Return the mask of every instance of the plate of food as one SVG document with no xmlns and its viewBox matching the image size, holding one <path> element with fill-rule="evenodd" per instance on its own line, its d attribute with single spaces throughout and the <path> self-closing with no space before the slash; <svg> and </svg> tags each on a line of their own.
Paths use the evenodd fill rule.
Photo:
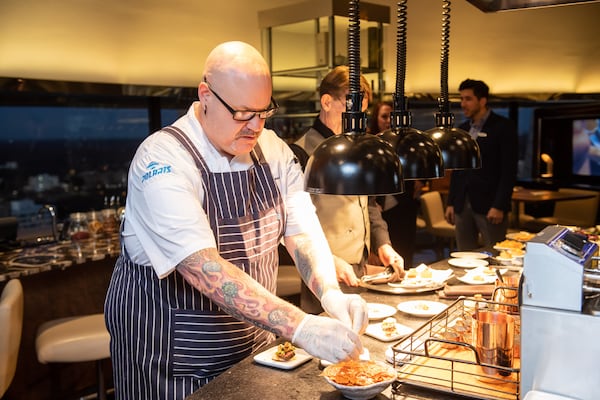
<svg viewBox="0 0 600 400">
<path fill-rule="evenodd" d="M 380 320 L 392 316 L 396 313 L 396 309 L 393 307 L 385 304 L 377 303 L 367 303 L 368 313 L 368 318 L 371 320 Z"/>
<path fill-rule="evenodd" d="M 321 373 L 325 380 L 335 388 L 340 391 L 345 398 L 356 400 L 365 400 L 373 398 L 383 391 L 397 379 L 397 373 L 394 367 L 385 364 L 367 360 L 349 360 L 327 366 Z"/>
<path fill-rule="evenodd" d="M 369 324 L 364 334 L 366 334 L 379 340 L 385 342 L 397 340 L 410 334 L 413 332 L 413 329 L 405 325 L 398 323 L 394 317 L 388 317 L 379 323 Z"/>
<path fill-rule="evenodd" d="M 491 254 L 486 252 L 453 252 L 449 255 L 454 258 L 463 258 L 480 259 L 484 259 L 488 258 L 492 255 Z"/>
<path fill-rule="evenodd" d="M 519 241 L 507 239 L 500 242 L 498 242 L 492 247 L 495 249 L 499 251 L 503 250 L 507 250 L 522 249 L 525 247 L 525 244 Z"/>
<path fill-rule="evenodd" d="M 390 282 L 386 284 L 372 284 L 361 282 L 360 286 L 374 291 L 389 294 L 397 294 L 402 295 L 417 294 L 431 292 L 439 290 L 445 286 L 445 282 L 437 283 L 427 286 L 415 288 L 410 288 L 398 287 L 399 282 Z"/>
<path fill-rule="evenodd" d="M 448 258 L 448 263 L 453 266 L 461 268 L 468 268 L 485 267 L 489 265 L 488 261 L 482 259 L 468 258 Z"/>
<path fill-rule="evenodd" d="M 443 311 L 447 308 L 446 304 L 439 302 L 423 300 L 414 300 L 400 303 L 396 306 L 400 311 L 413 316 L 422 317 L 430 317 L 434 316 Z"/>
<path fill-rule="evenodd" d="M 462 276 L 456 278 L 465 283 L 473 285 L 480 284 L 490 284 L 495 283 L 497 277 L 496 272 L 496 268 L 490 267 L 485 267 L 481 268 L 476 268 L 468 271 Z M 505 274 L 507 271 L 507 269 L 498 269 L 501 275 Z"/>
<path fill-rule="evenodd" d="M 254 356 L 254 360 L 256 363 L 280 369 L 289 370 L 293 369 L 311 360 L 313 357 L 302 349 L 296 347 L 288 341 L 270 348 Z"/>
<path fill-rule="evenodd" d="M 526 242 L 532 239 L 536 236 L 536 234 L 525 231 L 522 231 L 518 232 L 512 232 L 505 235 L 508 240 L 512 240 L 522 242 Z"/>
<path fill-rule="evenodd" d="M 433 269 L 424 264 L 421 264 L 415 268 L 408 269 L 404 278 L 401 282 L 388 282 L 388 286 L 409 289 L 415 289 L 438 285 L 446 282 L 451 277 L 453 272 L 451 269 L 441 270 Z"/>
</svg>

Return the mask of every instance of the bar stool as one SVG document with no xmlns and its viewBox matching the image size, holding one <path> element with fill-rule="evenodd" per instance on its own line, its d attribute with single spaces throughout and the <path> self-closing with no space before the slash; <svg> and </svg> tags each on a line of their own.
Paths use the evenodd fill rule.
<svg viewBox="0 0 600 400">
<path fill-rule="evenodd" d="M 95 361 L 97 372 L 97 399 L 106 400 L 106 390 L 102 365 L 102 360 L 110 358 L 110 350 L 109 346 L 110 336 L 106 328 L 103 313 L 57 319 L 46 322 L 39 327 L 36 338 L 36 349 L 38 360 L 41 364 L 54 363 L 69 363 Z"/>
</svg>

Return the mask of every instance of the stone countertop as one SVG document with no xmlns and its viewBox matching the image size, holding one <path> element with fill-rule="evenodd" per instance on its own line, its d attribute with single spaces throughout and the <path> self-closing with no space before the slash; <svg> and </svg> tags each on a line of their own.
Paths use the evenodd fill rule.
<svg viewBox="0 0 600 400">
<path fill-rule="evenodd" d="M 321 371 L 319 360 L 314 359 L 292 370 L 281 370 L 257 364 L 250 356 L 225 372 L 187 398 L 187 400 L 237 399 L 252 400 L 309 399 L 343 399 L 342 394 L 330 385 L 319 375 Z M 450 304 L 455 300 L 441 298 L 436 291 L 417 294 L 391 294 L 360 288 L 359 293 L 368 303 L 380 303 L 395 307 L 403 301 L 418 300 L 431 300 Z M 456 394 L 450 394 L 400 385 L 398 393 L 393 393 L 391 386 L 374 398 L 379 400 L 390 399 L 418 400 L 456 398 Z M 370 351 L 371 359 L 384 362 L 386 349 L 398 341 L 385 342 L 363 335 L 363 345 Z M 413 329 L 417 329 L 427 322 L 428 318 L 416 317 L 397 311 L 394 316 L 399 323 L 406 325 Z M 464 274 L 464 269 L 451 267 L 445 259 L 430 265 L 434 268 L 439 269 L 452 268 L 458 276 Z M 448 284 L 462 284 L 454 276 Z"/>
<path fill-rule="evenodd" d="M 91 261 L 103 260 L 107 257 L 116 257 L 120 252 L 119 237 L 117 233 L 110 235 L 104 235 L 79 241 L 62 241 L 31 247 L 22 247 L 7 251 L 0 252 L 0 282 L 54 270 L 63 270 L 72 266 L 81 264 Z"/>
<path fill-rule="evenodd" d="M 296 400 L 314 399 L 331 400 L 344 399 L 341 393 L 327 383 L 323 377 L 319 376 L 321 372 L 319 359 L 314 359 L 292 370 L 282 370 L 256 364 L 250 356 L 225 372 L 187 398 L 187 400 L 239 399 L 250 400 L 271 400 L 292 399 Z M 399 303 L 403 301 L 422 299 L 439 301 L 435 293 L 416 295 L 393 295 L 364 290 L 359 294 L 369 302 L 386 304 L 394 307 Z M 363 335 L 363 345 L 369 350 L 372 360 L 379 361 L 384 361 L 386 348 L 397 342 L 383 342 L 366 335 Z M 390 399 L 439 399 L 439 393 L 429 391 L 411 392 L 410 396 L 393 394 L 391 385 L 381 394 L 374 398 L 379 400 Z M 421 326 L 428 319 L 402 315 L 398 312 L 394 317 L 401 323 L 415 329 Z M 452 300 L 439 300 L 450 304 Z"/>
</svg>

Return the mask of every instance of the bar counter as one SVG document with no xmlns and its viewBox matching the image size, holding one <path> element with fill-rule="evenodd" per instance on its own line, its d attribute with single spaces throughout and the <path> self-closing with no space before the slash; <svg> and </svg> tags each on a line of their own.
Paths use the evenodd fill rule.
<svg viewBox="0 0 600 400">
<path fill-rule="evenodd" d="M 257 364 L 253 360 L 253 356 L 250 356 L 221 375 L 188 397 L 187 400 L 210 400 L 214 399 L 229 400 L 244 398 L 244 400 L 314 399 L 331 400 L 344 399 L 341 393 L 326 382 L 324 378 L 320 376 L 319 360 L 314 358 L 308 362 L 292 370 L 281 370 Z M 368 303 L 381 303 L 395 307 L 403 301 L 418 300 L 431 300 L 451 304 L 454 299 L 441 299 L 436 291 L 418 294 L 391 294 L 360 288 L 358 292 Z M 388 399 L 418 400 L 456 398 L 448 394 L 405 386 L 401 387 L 402 394 L 393 394 L 391 385 L 381 394 L 374 398 L 379 400 Z M 372 360 L 384 362 L 386 349 L 399 341 L 383 342 L 367 335 L 363 335 L 362 340 L 365 347 L 369 350 Z M 416 329 L 425 323 L 429 318 L 416 317 L 397 311 L 394 316 L 398 322 L 411 328 Z M 460 268 L 456 269 L 448 264 L 446 259 L 429 265 L 436 269 L 445 269 L 452 268 L 458 276 L 464 274 L 465 270 Z M 461 284 L 454 276 L 448 283 L 453 284 Z M 271 345 L 257 352 L 273 346 Z"/>
<path fill-rule="evenodd" d="M 39 364 L 35 349 L 35 339 L 38 327 L 44 322 L 52 319 L 103 312 L 104 299 L 119 250 L 117 234 L 106 237 L 100 237 L 76 243 L 67 241 L 32 247 L 18 248 L 0 253 L 0 291 L 9 279 L 20 279 L 24 290 L 24 315 L 22 335 L 15 377 L 2 400 L 43 400 L 72 398 L 74 393 L 80 394 L 87 393 L 87 388 L 93 390 L 96 380 L 95 363 Z M 112 376 L 111 361 L 107 359 L 103 364 L 107 386 L 111 388 Z"/>
</svg>

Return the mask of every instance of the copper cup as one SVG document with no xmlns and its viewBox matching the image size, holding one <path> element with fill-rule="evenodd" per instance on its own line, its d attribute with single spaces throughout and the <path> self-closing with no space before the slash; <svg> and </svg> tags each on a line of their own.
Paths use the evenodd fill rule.
<svg viewBox="0 0 600 400">
<path fill-rule="evenodd" d="M 477 352 L 480 363 L 504 367 L 512 368 L 514 355 L 513 351 L 515 331 L 515 318 L 507 313 L 496 311 L 477 311 L 473 317 L 472 322 L 472 342 Z M 502 370 L 482 365 L 482 369 L 484 374 L 492 376 L 498 374 L 505 376 L 511 375 L 509 371 Z"/>
</svg>

